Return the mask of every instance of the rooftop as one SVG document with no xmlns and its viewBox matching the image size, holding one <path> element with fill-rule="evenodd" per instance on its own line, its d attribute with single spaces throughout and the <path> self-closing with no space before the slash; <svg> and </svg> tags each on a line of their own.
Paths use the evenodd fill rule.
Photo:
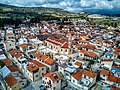
<svg viewBox="0 0 120 90">
<path fill-rule="evenodd" d="M 50 72 L 48 73 L 47 73 L 43 76 L 48 77 L 53 81 L 60 80 L 61 80 L 60 76 L 54 72 Z"/>
<path fill-rule="evenodd" d="M 79 81 L 80 79 L 81 81 L 82 76 L 82 72 L 80 71 L 78 71 L 73 74 L 72 75 L 75 79 Z"/>
<path fill-rule="evenodd" d="M 97 76 L 97 74 L 87 70 L 84 70 L 82 74 L 86 75 L 87 76 L 91 76 L 89 77 L 93 78 Z"/>
<path fill-rule="evenodd" d="M 8 76 L 4 78 L 5 81 L 8 85 L 10 87 L 15 86 L 13 85 L 17 84 L 17 81 L 15 77 L 11 74 L 8 75 Z"/>
</svg>

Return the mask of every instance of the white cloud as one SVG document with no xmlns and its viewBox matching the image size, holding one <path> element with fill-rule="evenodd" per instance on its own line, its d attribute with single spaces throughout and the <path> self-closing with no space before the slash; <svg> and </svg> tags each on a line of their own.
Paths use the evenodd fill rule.
<svg viewBox="0 0 120 90">
<path fill-rule="evenodd" d="M 39 6 L 50 7 L 60 8 L 71 11 L 76 11 L 74 12 L 78 11 L 77 12 L 82 10 L 93 9 L 117 9 L 119 8 L 120 10 L 120 0 L 0 0 L 0 3 L 15 5 L 22 6 L 33 6 L 31 7 L 35 6 Z"/>
</svg>

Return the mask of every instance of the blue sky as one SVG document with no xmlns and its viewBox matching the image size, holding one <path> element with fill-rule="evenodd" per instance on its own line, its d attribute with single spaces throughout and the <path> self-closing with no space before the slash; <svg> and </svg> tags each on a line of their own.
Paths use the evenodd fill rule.
<svg viewBox="0 0 120 90">
<path fill-rule="evenodd" d="M 120 11 L 120 0 L 0 0 L 0 3 L 12 5 L 19 6 L 34 7 L 40 6 L 47 7 L 51 7 L 60 8 L 70 11 L 74 12 L 78 12 L 87 10 L 87 11 L 96 9 L 99 10 L 105 9 L 106 10 L 110 10 L 108 11 L 112 10 L 112 11 L 117 9 L 117 10 L 119 9 Z"/>
</svg>

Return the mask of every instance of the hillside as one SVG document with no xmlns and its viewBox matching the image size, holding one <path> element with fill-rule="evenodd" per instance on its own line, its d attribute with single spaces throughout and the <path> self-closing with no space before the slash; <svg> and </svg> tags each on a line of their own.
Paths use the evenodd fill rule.
<svg viewBox="0 0 120 90">
<path fill-rule="evenodd" d="M 14 17 L 18 16 L 16 17 L 23 16 L 42 16 L 40 15 L 44 16 L 57 17 L 69 16 L 67 17 L 78 17 L 79 15 L 75 13 L 66 11 L 62 9 L 57 8 L 53 8 L 39 7 L 22 7 L 12 6 L 10 5 L 0 4 L 0 16 L 5 16 L 9 17 L 14 16 Z"/>
</svg>

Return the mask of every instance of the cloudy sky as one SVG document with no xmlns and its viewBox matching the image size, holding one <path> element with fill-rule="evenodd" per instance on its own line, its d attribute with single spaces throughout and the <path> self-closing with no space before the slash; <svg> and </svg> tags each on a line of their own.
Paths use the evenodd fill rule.
<svg viewBox="0 0 120 90">
<path fill-rule="evenodd" d="M 110 10 L 108 11 L 112 10 L 110 11 L 119 10 L 120 12 L 120 0 L 0 0 L 0 3 L 12 5 L 19 6 L 34 7 L 40 6 L 47 7 L 51 7 L 60 8 L 70 11 L 74 12 L 78 12 L 88 10 L 86 11 L 92 10 L 90 11 L 95 10 L 104 10 L 102 9 L 106 10 Z"/>
</svg>

